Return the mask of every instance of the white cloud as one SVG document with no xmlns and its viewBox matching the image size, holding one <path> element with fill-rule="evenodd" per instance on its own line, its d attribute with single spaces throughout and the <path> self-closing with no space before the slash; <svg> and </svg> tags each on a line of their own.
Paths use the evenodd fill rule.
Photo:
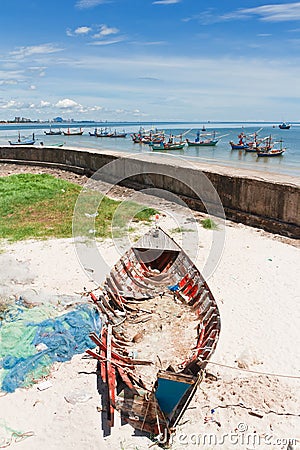
<svg viewBox="0 0 300 450">
<path fill-rule="evenodd" d="M 82 113 L 98 111 L 102 110 L 103 108 L 99 106 L 84 106 L 81 104 L 70 99 L 64 98 L 66 99 L 59 100 L 54 106 L 54 107 L 62 109 L 65 111 L 71 112 L 74 111 Z"/>
<path fill-rule="evenodd" d="M 156 1 L 155 1 L 151 4 L 162 4 L 167 5 L 172 4 L 176 4 L 181 2 L 181 0 L 158 0 Z"/>
<path fill-rule="evenodd" d="M 47 101 L 41 100 L 39 104 L 40 105 L 36 105 L 40 108 L 46 108 L 51 106 L 51 103 Z"/>
<path fill-rule="evenodd" d="M 14 100 L 11 100 L 4 103 L 0 104 L 0 108 L 3 109 L 12 109 L 17 110 L 23 107 L 23 103 L 18 102 Z"/>
<path fill-rule="evenodd" d="M 24 57 L 41 54 L 43 55 L 58 52 L 64 50 L 50 43 L 46 43 L 48 44 L 43 44 L 34 46 L 20 47 L 10 53 L 10 55 L 14 56 L 15 58 L 19 59 L 26 58 Z"/>
<path fill-rule="evenodd" d="M 300 2 L 296 2 L 294 3 L 273 4 L 258 6 L 260 7 L 240 9 L 231 13 L 223 15 L 221 18 L 224 20 L 231 20 L 236 19 L 247 18 L 254 15 L 259 16 L 261 21 L 275 22 L 300 20 Z"/>
<path fill-rule="evenodd" d="M 74 32 L 76 34 L 80 35 L 89 33 L 91 30 L 91 28 L 86 26 L 82 26 L 77 28 L 76 28 Z"/>
<path fill-rule="evenodd" d="M 105 3 L 109 3 L 109 1 L 107 0 L 77 0 L 77 2 L 75 5 L 77 8 L 84 9 L 92 8 Z"/>
<path fill-rule="evenodd" d="M 120 31 L 118 30 L 120 29 L 112 27 L 108 27 L 108 26 L 104 24 L 102 25 L 101 25 L 99 33 L 95 33 L 97 34 L 93 35 L 93 38 L 100 38 L 114 34 L 116 34 Z"/>
<path fill-rule="evenodd" d="M 66 99 L 68 98 L 60 100 L 55 104 L 55 107 L 63 109 L 71 109 L 80 107 L 82 106 L 78 103 L 70 99 Z"/>
<path fill-rule="evenodd" d="M 81 35 L 87 35 L 92 29 L 91 27 L 83 26 L 79 26 L 81 27 L 77 27 L 73 32 L 72 30 L 68 28 L 66 31 L 67 36 L 71 37 Z"/>
<path fill-rule="evenodd" d="M 29 89 L 32 90 L 36 90 L 36 86 L 34 85 L 30 85 Z"/>
</svg>

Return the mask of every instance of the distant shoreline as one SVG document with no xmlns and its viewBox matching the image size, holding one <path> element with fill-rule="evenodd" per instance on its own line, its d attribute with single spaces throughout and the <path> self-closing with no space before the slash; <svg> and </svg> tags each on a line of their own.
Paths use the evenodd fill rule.
<svg viewBox="0 0 300 450">
<path fill-rule="evenodd" d="M 268 126 L 273 125 L 277 127 L 281 122 L 280 120 L 268 121 L 208 121 L 204 120 L 194 121 L 106 121 L 84 120 L 79 120 L 69 121 L 65 120 L 61 122 L 51 121 L 38 121 L 26 121 L 22 122 L 8 121 L 0 121 L 0 127 L 13 125 L 14 126 L 23 126 L 27 127 L 34 126 L 38 127 L 43 126 L 59 127 L 78 126 L 82 125 L 89 126 L 123 126 L 127 125 L 140 126 L 171 125 L 192 124 L 203 127 L 203 125 L 208 126 L 219 124 L 248 125 L 266 125 Z M 292 125 L 300 125 L 300 122 L 288 122 Z"/>
</svg>

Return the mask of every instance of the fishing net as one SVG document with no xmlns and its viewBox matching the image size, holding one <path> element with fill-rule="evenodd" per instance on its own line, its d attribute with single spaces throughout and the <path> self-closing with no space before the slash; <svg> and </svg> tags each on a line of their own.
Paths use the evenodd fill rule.
<svg viewBox="0 0 300 450">
<path fill-rule="evenodd" d="M 89 333 L 94 332 L 99 333 L 102 325 L 98 311 L 90 305 L 85 304 L 77 306 L 74 310 L 59 316 L 54 307 L 48 305 L 32 308 L 27 308 L 21 305 L 16 305 L 5 312 L 0 323 L 0 389 L 6 392 L 14 392 L 16 388 L 28 386 L 49 373 L 52 363 L 58 361 L 63 362 L 71 359 L 73 355 L 82 353 L 87 349 L 95 346 L 89 337 Z"/>
</svg>

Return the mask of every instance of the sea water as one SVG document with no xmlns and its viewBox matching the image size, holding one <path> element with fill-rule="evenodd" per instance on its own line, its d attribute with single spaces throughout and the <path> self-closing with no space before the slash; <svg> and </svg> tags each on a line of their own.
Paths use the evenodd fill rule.
<svg viewBox="0 0 300 450">
<path fill-rule="evenodd" d="M 223 136 L 215 147 L 186 147 L 181 150 L 167 152 L 191 160 L 207 163 L 264 172 L 270 172 L 295 176 L 300 176 L 300 124 L 294 123 L 288 131 L 279 129 L 278 124 L 264 123 L 244 123 L 205 123 L 206 132 L 216 131 L 217 136 Z M 80 128 L 84 131 L 83 136 L 48 136 L 43 132 L 49 130 L 49 124 L 34 124 L 10 124 L 0 125 L 0 146 L 7 145 L 9 140 L 16 140 L 19 131 L 23 137 L 31 137 L 34 132 L 37 145 L 54 145 L 63 143 L 65 147 L 89 148 L 101 151 L 109 150 L 127 153 L 146 153 L 153 150 L 147 145 L 133 143 L 131 134 L 138 131 L 141 125 L 146 129 L 157 128 L 164 131 L 167 137 L 171 134 L 176 136 L 183 135 L 183 139 L 195 140 L 197 131 L 202 129 L 204 123 L 160 123 L 154 124 L 130 123 L 79 123 L 52 125 L 53 130 L 57 128 L 62 130 Z M 284 140 L 282 144 L 286 149 L 285 153 L 281 156 L 272 158 L 258 158 L 256 153 L 248 153 L 243 150 L 231 150 L 230 141 L 238 143 L 238 135 L 242 132 L 248 135 L 259 130 L 259 139 L 271 135 L 274 141 Z M 88 135 L 96 129 L 106 128 L 119 132 L 125 130 L 127 138 L 100 138 Z M 277 143 L 276 147 L 281 146 Z"/>
</svg>

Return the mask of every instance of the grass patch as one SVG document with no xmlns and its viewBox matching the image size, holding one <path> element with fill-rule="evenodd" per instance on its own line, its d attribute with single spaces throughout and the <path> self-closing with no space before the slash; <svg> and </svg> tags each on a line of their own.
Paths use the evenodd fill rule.
<svg viewBox="0 0 300 450">
<path fill-rule="evenodd" d="M 200 221 L 201 224 L 203 228 L 213 230 L 217 230 L 218 228 L 217 224 L 212 220 L 213 219 L 208 218 Z"/>
<path fill-rule="evenodd" d="M 76 184 L 45 174 L 21 174 L 5 177 L 0 177 L 0 237 L 13 241 L 31 238 L 42 239 L 53 237 L 64 238 L 72 236 L 72 221 L 75 204 L 82 188 Z M 123 202 L 123 209 L 127 213 L 122 215 L 122 207 L 119 208 L 120 213 L 116 215 L 116 210 L 122 203 L 105 197 L 101 202 L 95 222 L 95 236 L 100 237 L 108 237 L 110 233 L 112 220 L 117 216 L 118 226 L 122 226 L 129 214 L 137 221 L 150 221 L 152 216 L 157 212 L 153 209 L 141 206 L 131 202 Z"/>
<path fill-rule="evenodd" d="M 195 232 L 195 230 L 193 229 L 181 227 L 177 227 L 177 228 L 172 229 L 171 228 L 170 233 L 178 233 L 191 232 Z"/>
</svg>

